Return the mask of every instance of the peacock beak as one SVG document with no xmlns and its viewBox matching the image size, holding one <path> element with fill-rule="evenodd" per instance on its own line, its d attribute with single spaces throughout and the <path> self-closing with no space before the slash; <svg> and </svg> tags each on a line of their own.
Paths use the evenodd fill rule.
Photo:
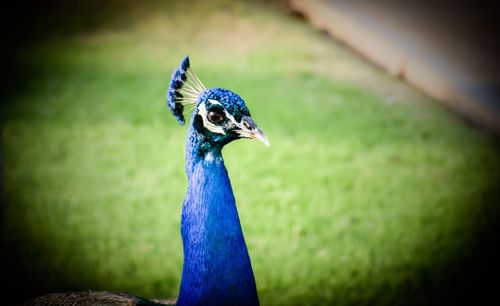
<svg viewBox="0 0 500 306">
<path fill-rule="evenodd" d="M 251 117 L 247 116 L 243 116 L 242 120 L 241 118 L 241 123 L 236 131 L 239 135 L 241 137 L 252 139 L 255 139 L 262 142 L 263 144 L 270 148 L 270 144 L 268 139 L 262 130 L 258 128 L 256 124 Z"/>
<path fill-rule="evenodd" d="M 265 145 L 268 147 L 270 147 L 270 144 L 268 139 L 264 133 L 263 131 L 258 128 L 256 128 L 255 133 L 252 134 L 251 138 L 261 141 Z"/>
</svg>

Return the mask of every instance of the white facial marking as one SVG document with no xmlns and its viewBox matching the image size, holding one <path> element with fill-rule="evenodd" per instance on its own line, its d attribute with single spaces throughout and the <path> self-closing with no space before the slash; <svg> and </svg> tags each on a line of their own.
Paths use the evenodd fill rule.
<svg viewBox="0 0 500 306">
<path fill-rule="evenodd" d="M 205 103 L 201 103 L 198 107 L 198 114 L 200 114 L 203 120 L 203 125 L 210 131 L 214 133 L 223 135 L 226 134 L 222 126 L 211 123 L 207 118 L 207 114 L 208 112 L 206 108 Z M 241 129 L 243 128 L 243 127 L 242 123 L 237 122 L 235 118 L 225 109 L 223 108 L 226 118 L 227 118 L 237 127 Z M 218 101 L 211 99 L 207 99 L 213 104 L 222 106 L 222 104 Z"/>
<path fill-rule="evenodd" d="M 201 115 L 203 122 L 204 127 L 208 129 L 210 131 L 214 133 L 224 135 L 225 133 L 222 127 L 222 126 L 217 125 L 210 122 L 207 118 L 207 110 L 205 106 L 205 103 L 201 103 L 198 107 L 198 114 Z"/>
<path fill-rule="evenodd" d="M 241 128 L 242 125 L 238 122 L 236 120 L 233 115 L 231 115 L 224 107 L 223 111 L 224 110 L 226 118 L 227 118 L 236 126 L 240 128 Z M 210 99 L 208 99 L 212 104 L 221 105 L 222 107 L 222 104 L 218 101 Z"/>
<path fill-rule="evenodd" d="M 234 117 L 235 116 L 233 116 L 224 109 L 225 114 L 228 119 L 235 125 L 238 127 L 241 127 L 241 124 L 236 121 Z"/>
</svg>

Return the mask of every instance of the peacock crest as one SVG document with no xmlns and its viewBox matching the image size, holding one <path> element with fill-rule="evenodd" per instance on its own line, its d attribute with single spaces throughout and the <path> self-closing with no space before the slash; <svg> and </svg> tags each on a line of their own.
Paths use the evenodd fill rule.
<svg viewBox="0 0 500 306">
<path fill-rule="evenodd" d="M 178 68 L 173 72 L 167 94 L 167 103 L 169 108 L 180 124 L 185 124 L 185 119 L 183 113 L 185 105 L 186 106 L 193 108 L 197 103 L 199 97 L 206 89 L 202 82 L 192 70 L 190 66 L 189 57 L 186 55 L 181 62 Z"/>
</svg>

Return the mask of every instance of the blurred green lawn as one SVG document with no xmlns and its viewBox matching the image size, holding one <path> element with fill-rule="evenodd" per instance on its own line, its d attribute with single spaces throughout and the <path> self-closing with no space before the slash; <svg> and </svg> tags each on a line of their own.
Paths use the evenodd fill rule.
<svg viewBox="0 0 500 306">
<path fill-rule="evenodd" d="M 54 291 L 88 289 L 123 291 L 147 297 L 169 297 L 177 295 L 182 265 L 182 250 L 179 230 L 181 205 L 187 185 L 184 170 L 184 146 L 186 127 L 180 127 L 165 106 L 165 93 L 171 73 L 184 55 L 189 53 L 194 70 L 207 87 L 226 87 L 240 94 L 246 101 L 254 118 L 271 140 L 270 150 L 253 141 L 239 141 L 225 148 L 224 155 L 234 189 L 262 305 L 423 305 L 445 290 L 461 264 L 469 263 L 479 236 L 487 232 L 497 216 L 500 167 L 498 143 L 437 104 L 363 62 L 340 45 L 311 29 L 306 23 L 265 2 L 217 1 L 183 2 L 108 2 L 105 8 L 80 3 L 48 14 L 57 26 L 16 54 L 19 83 L 2 106 L 5 205 L 2 242 L 5 255 L 5 277 L 11 279 L 10 290 L 24 290 L 25 296 Z"/>
</svg>

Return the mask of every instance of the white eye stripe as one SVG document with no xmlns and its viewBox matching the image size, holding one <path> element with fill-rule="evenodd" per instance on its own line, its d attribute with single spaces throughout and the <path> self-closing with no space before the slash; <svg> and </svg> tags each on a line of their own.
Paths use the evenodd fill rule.
<svg viewBox="0 0 500 306">
<path fill-rule="evenodd" d="M 224 109 L 224 110 L 226 117 L 227 118 L 234 124 L 239 127 L 240 125 L 231 114 L 227 112 L 228 111 Z"/>
<path fill-rule="evenodd" d="M 225 135 L 226 134 L 222 126 L 211 123 L 207 118 L 207 114 L 208 112 L 207 110 L 204 102 L 202 102 L 198 107 L 198 114 L 201 115 L 203 122 L 204 127 L 206 128 L 213 133 Z M 230 120 L 235 126 L 241 129 L 243 127 L 242 123 L 237 122 L 233 115 L 232 115 L 224 108 L 223 108 L 226 118 Z M 207 99 L 212 104 L 218 105 L 222 106 L 222 105 L 219 101 L 211 99 Z"/>
<path fill-rule="evenodd" d="M 241 128 L 242 125 L 238 122 L 236 120 L 233 115 L 231 115 L 224 107 L 223 109 L 225 113 L 226 118 L 228 118 L 232 123 Z M 210 99 L 207 99 L 213 104 L 219 105 L 223 106 L 222 105 L 219 101 Z"/>
</svg>

